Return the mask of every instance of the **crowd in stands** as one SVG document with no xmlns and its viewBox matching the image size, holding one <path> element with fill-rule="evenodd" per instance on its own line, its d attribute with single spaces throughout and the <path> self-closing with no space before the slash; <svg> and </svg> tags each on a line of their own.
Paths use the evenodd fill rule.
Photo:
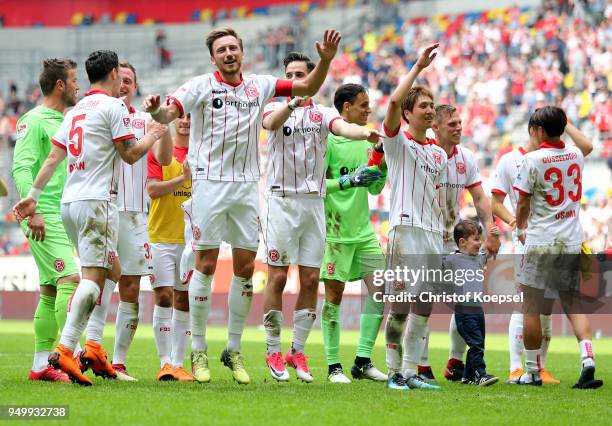
<svg viewBox="0 0 612 426">
<path fill-rule="evenodd" d="M 334 91 L 341 83 L 354 82 L 368 86 L 373 111 L 372 125 L 379 126 L 384 116 L 388 99 L 400 76 L 406 74 L 418 56 L 419 48 L 435 41 L 440 42 L 439 55 L 419 81 L 433 88 L 437 102 L 457 105 L 463 118 L 463 144 L 474 151 L 479 162 L 485 188 L 490 188 L 494 168 L 500 156 L 527 141 L 526 120 L 534 109 L 547 103 L 562 106 L 572 121 L 594 140 L 593 158 L 606 160 L 612 166 L 612 4 L 596 0 L 586 1 L 545 0 L 538 9 L 506 8 L 459 15 L 403 20 L 381 27 L 366 27 L 359 37 L 345 37 L 344 49 L 333 62 L 329 78 L 317 98 L 320 103 L 331 105 Z M 612 248 L 609 228 L 612 211 L 612 188 L 605 183 L 584 196 L 581 217 L 587 239 L 596 251 Z M 267 64 L 271 73 L 277 75 L 285 53 L 303 48 L 304 25 L 286 26 L 264 30 L 259 34 L 260 46 L 256 59 Z M 29 89 L 21 99 L 12 87 L 4 98 L 0 96 L 0 151 L 2 155 L 2 176 L 11 172 L 5 165 L 14 139 L 14 125 L 19 114 L 36 104 L 41 92 Z M 389 189 L 371 201 L 372 221 L 384 244 L 388 225 Z M 10 242 L 5 234 L 0 241 L 0 256 L 11 250 L 25 250 L 20 241 Z M 463 212 L 466 217 L 475 217 L 475 210 L 467 193 L 463 201 Z M 511 251 L 511 239 L 507 229 L 503 236 L 505 250 Z"/>
</svg>

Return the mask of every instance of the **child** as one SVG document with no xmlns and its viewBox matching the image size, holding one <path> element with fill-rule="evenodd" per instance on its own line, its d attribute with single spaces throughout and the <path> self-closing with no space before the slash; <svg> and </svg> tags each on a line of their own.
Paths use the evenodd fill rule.
<svg viewBox="0 0 612 426">
<path fill-rule="evenodd" d="M 474 295 L 483 292 L 483 284 L 484 280 L 483 271 L 487 258 L 485 253 L 480 251 L 482 243 L 482 230 L 479 224 L 471 220 L 462 220 L 454 227 L 454 238 L 459 250 L 445 257 L 444 262 L 444 267 L 453 271 L 453 276 L 463 277 L 464 284 L 460 286 L 456 283 L 455 293 L 466 296 L 465 302 L 455 304 L 455 317 L 458 331 L 469 347 L 463 378 L 461 382 L 465 384 L 473 384 L 481 386 L 486 386 L 496 383 L 499 378 L 486 373 L 486 366 L 484 360 L 485 338 L 485 322 L 484 313 L 480 302 L 474 300 Z M 491 231 L 499 235 L 499 230 L 494 226 Z M 469 270 L 474 273 L 465 273 Z"/>
</svg>

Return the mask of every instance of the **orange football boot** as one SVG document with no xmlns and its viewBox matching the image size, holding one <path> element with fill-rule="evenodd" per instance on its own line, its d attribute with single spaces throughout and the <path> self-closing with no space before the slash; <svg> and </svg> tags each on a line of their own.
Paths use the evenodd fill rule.
<svg viewBox="0 0 612 426">
<path fill-rule="evenodd" d="M 90 379 L 83 375 L 79 367 L 73 357 L 73 353 L 68 348 L 61 344 L 59 344 L 53 353 L 52 352 L 48 359 L 49 363 L 53 368 L 63 370 L 73 382 L 85 386 L 91 386 L 93 383 Z"/>
<path fill-rule="evenodd" d="M 173 375 L 176 380 L 183 382 L 189 382 L 194 381 L 194 377 L 182 367 L 178 367 L 173 369 Z"/>
<path fill-rule="evenodd" d="M 513 370 L 512 371 L 506 381 L 507 384 L 515 384 L 518 379 L 524 374 L 524 370 L 521 368 L 517 368 Z"/>
<path fill-rule="evenodd" d="M 559 384 L 560 382 L 559 380 L 555 379 L 549 371 L 543 368 L 541 369 L 540 370 L 540 376 L 543 383 Z"/>
<path fill-rule="evenodd" d="M 105 378 L 116 378 L 117 374 L 112 366 L 108 361 L 106 351 L 101 346 L 101 345 L 91 340 L 87 340 L 80 358 L 81 363 L 86 369 L 91 368 L 95 375 Z"/>
<path fill-rule="evenodd" d="M 157 380 L 160 381 L 165 381 L 176 380 L 176 378 L 174 375 L 174 370 L 170 363 L 165 363 L 158 373 L 157 376 Z"/>
</svg>

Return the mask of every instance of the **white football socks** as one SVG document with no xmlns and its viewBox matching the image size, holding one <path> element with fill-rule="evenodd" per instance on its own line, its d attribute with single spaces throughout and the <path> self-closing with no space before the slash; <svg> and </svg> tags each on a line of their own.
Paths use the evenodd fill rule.
<svg viewBox="0 0 612 426">
<path fill-rule="evenodd" d="M 213 276 L 204 274 L 194 269 L 189 285 L 189 312 L 192 331 L 192 351 L 207 351 L 206 339 L 205 339 L 207 323 L 211 305 L 211 287 Z"/>
<path fill-rule="evenodd" d="M 389 311 L 385 325 L 386 357 L 386 362 L 389 373 L 390 376 L 400 371 L 402 359 L 402 337 L 404 332 L 405 324 L 407 318 L 407 314 L 397 314 Z"/>
<path fill-rule="evenodd" d="M 190 333 L 189 326 L 189 312 L 173 309 L 172 328 L 173 333 L 172 336 L 172 353 L 171 358 L 173 367 L 177 368 L 183 366 L 184 359 Z"/>
<path fill-rule="evenodd" d="M 552 326 L 551 315 L 540 315 L 542 334 L 542 340 L 540 352 L 540 364 L 541 368 L 545 368 L 545 364 L 548 350 L 550 343 L 552 335 Z"/>
<path fill-rule="evenodd" d="M 405 351 L 403 356 L 402 365 L 402 372 L 405 377 L 409 377 L 417 373 L 417 365 L 425 348 L 427 337 L 426 333 L 429 317 L 419 315 L 410 313 L 408 317 L 408 330 L 404 337 L 404 347 Z"/>
<path fill-rule="evenodd" d="M 510 367 L 510 372 L 523 367 L 522 360 L 522 355 L 524 347 L 523 340 L 523 314 L 514 312 L 511 316 L 509 324 L 509 333 L 508 331 L 509 341 Z"/>
<path fill-rule="evenodd" d="M 155 304 L 153 314 L 153 323 L 154 335 L 157 349 L 160 360 L 160 366 L 163 367 L 166 363 L 171 364 L 172 340 L 172 307 L 162 307 Z"/>
<path fill-rule="evenodd" d="M 112 364 L 125 364 L 128 349 L 132 342 L 139 322 L 139 304 L 120 301 L 118 307 L 116 321 L 116 331 L 113 355 Z"/>
<path fill-rule="evenodd" d="M 107 278 L 101 295 L 92 312 L 86 328 L 86 338 L 100 344 L 102 343 L 103 331 L 111 300 L 116 284 L 117 283 Z"/>
<path fill-rule="evenodd" d="M 525 349 L 525 361 L 526 369 L 527 373 L 534 374 L 539 374 L 540 366 L 540 349 L 532 350 Z"/>
<path fill-rule="evenodd" d="M 87 279 L 82 278 L 74 293 L 68 309 L 67 318 L 59 343 L 63 345 L 74 352 L 78 341 L 84 330 L 98 298 L 100 294 L 100 288 L 95 282 Z"/>
<path fill-rule="evenodd" d="M 249 311 L 252 303 L 253 289 L 252 278 L 244 278 L 233 276 L 228 297 L 229 314 L 228 329 L 228 340 L 227 349 L 231 352 L 240 352 L 240 343 Z"/>
<path fill-rule="evenodd" d="M 595 366 L 594 358 L 594 354 L 592 346 L 592 341 L 586 339 L 579 342 L 579 345 L 582 363 L 582 368 L 588 367 Z"/>
<path fill-rule="evenodd" d="M 466 348 L 466 343 L 462 336 L 459 333 L 456 325 L 455 314 L 452 314 L 451 319 L 449 325 L 450 349 L 449 358 L 458 360 L 463 362 L 463 359 Z"/>
<path fill-rule="evenodd" d="M 283 315 L 281 311 L 275 310 L 270 310 L 263 316 L 263 321 L 266 337 L 267 353 L 270 355 L 281 351 L 281 328 L 283 320 Z"/>
<path fill-rule="evenodd" d="M 293 332 L 292 348 L 294 352 L 299 353 L 304 352 L 305 344 L 308 337 L 311 331 L 316 318 L 316 309 L 308 308 L 294 311 L 293 318 L 294 323 Z"/>
</svg>

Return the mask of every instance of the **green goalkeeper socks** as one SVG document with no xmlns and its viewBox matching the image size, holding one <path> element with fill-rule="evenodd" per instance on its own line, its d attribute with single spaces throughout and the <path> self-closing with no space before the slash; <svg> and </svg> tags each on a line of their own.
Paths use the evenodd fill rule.
<svg viewBox="0 0 612 426">
<path fill-rule="evenodd" d="M 373 296 L 368 295 L 360 318 L 360 334 L 356 353 L 357 357 L 370 358 L 383 317 L 384 304 L 381 302 L 375 302 L 372 297 Z"/>
<path fill-rule="evenodd" d="M 71 298 L 73 293 L 77 286 L 77 283 L 69 282 L 57 285 L 57 292 L 55 300 L 55 318 L 60 331 L 62 330 L 65 324 L 67 315 L 67 310 L 68 304 Z"/>
<path fill-rule="evenodd" d="M 340 309 L 340 305 L 333 304 L 327 301 L 325 301 L 323 305 L 321 322 L 324 344 L 328 365 L 340 363 L 339 352 L 340 330 L 340 323 L 339 319 Z"/>
<path fill-rule="evenodd" d="M 35 352 L 52 351 L 57 337 L 58 327 L 54 313 L 54 309 L 56 298 L 44 295 L 40 295 L 39 303 L 35 312 L 34 321 L 35 345 Z"/>
</svg>

